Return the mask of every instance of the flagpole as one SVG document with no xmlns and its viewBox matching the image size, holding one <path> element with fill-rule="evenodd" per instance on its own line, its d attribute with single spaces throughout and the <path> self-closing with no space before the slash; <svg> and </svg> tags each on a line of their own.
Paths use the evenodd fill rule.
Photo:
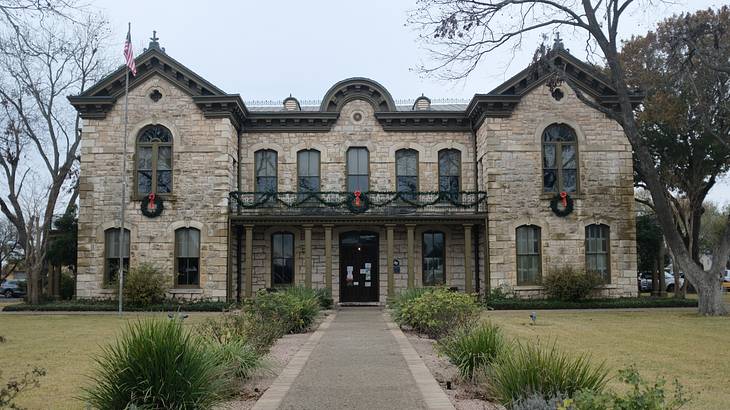
<svg viewBox="0 0 730 410">
<path fill-rule="evenodd" d="M 126 160 L 128 129 L 128 102 L 129 68 L 125 63 L 125 89 L 124 112 L 124 131 L 122 157 L 122 176 L 120 210 L 120 225 L 119 248 L 119 270 L 118 274 L 119 284 L 118 307 L 119 315 L 122 316 L 123 304 L 123 289 L 124 277 L 123 264 L 124 266 L 125 218 L 126 184 L 127 183 Z M 128 33 L 131 31 L 131 24 L 129 22 Z"/>
</svg>

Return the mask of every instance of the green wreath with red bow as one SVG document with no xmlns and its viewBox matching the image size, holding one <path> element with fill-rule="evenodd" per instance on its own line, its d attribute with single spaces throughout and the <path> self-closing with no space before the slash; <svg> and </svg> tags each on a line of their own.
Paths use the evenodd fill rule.
<svg viewBox="0 0 730 410">
<path fill-rule="evenodd" d="M 163 212 L 164 208 L 164 204 L 162 199 L 154 193 L 150 193 L 147 198 L 141 201 L 141 211 L 143 215 L 150 218 L 154 218 L 158 216 Z"/>
<path fill-rule="evenodd" d="M 574 206 L 574 202 L 572 198 L 567 194 L 564 190 L 550 200 L 550 206 L 554 214 L 560 217 L 565 217 L 573 212 Z"/>
</svg>

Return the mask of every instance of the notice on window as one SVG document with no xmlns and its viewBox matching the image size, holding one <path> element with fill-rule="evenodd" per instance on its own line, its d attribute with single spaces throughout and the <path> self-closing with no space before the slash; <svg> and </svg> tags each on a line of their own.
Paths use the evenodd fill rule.
<svg viewBox="0 0 730 410">
<path fill-rule="evenodd" d="M 369 263 L 365 263 L 365 265 L 364 263 L 365 269 L 370 270 L 372 266 L 372 264 L 368 262 Z"/>
<path fill-rule="evenodd" d="M 371 282 L 367 282 L 367 280 L 365 283 L 365 287 L 371 287 Z"/>
<path fill-rule="evenodd" d="M 359 284 L 359 282 L 354 282 L 353 284 L 354 286 L 358 286 Z"/>
</svg>

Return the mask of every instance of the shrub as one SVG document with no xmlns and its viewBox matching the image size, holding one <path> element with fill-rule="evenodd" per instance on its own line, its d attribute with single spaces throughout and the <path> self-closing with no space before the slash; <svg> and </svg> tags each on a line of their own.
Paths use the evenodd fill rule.
<svg viewBox="0 0 730 410">
<path fill-rule="evenodd" d="M 149 319 L 130 324 L 115 343 L 102 348 L 102 353 L 94 359 L 96 370 L 91 377 L 92 387 L 84 389 L 83 399 L 94 408 L 105 409 L 150 408 L 156 409 L 209 408 L 224 401 L 231 386 L 228 370 L 220 364 L 220 356 L 210 349 L 209 344 L 194 334 L 185 331 L 180 320 Z"/>
<path fill-rule="evenodd" d="M 601 410 L 605 409 L 624 410 L 676 410 L 688 403 L 690 399 L 683 386 L 675 379 L 672 397 L 667 396 L 666 381 L 661 378 L 657 379 L 654 384 L 647 383 L 640 375 L 634 366 L 619 371 L 619 380 L 631 386 L 623 395 L 612 392 L 599 393 L 588 390 L 579 392 L 572 401 L 573 406 L 581 410 Z"/>
<path fill-rule="evenodd" d="M 233 340 L 223 343 L 212 341 L 209 346 L 221 366 L 225 368 L 228 372 L 240 380 L 246 380 L 257 370 L 265 367 L 265 363 L 261 354 L 254 348 L 242 340 Z"/>
<path fill-rule="evenodd" d="M 409 304 L 412 300 L 421 297 L 424 293 L 432 292 L 435 288 L 412 288 L 408 289 L 405 289 L 402 291 L 391 300 L 389 302 L 390 307 L 393 309 L 392 312 L 393 319 L 398 323 L 401 323 L 402 319 L 402 309 L 405 305 Z"/>
<path fill-rule="evenodd" d="M 322 288 L 323 289 L 317 289 L 315 292 L 320 304 L 321 309 L 331 309 L 334 305 L 334 300 L 330 290 Z"/>
<path fill-rule="evenodd" d="M 245 343 L 261 355 L 267 353 L 276 340 L 282 336 L 285 328 L 277 321 L 271 320 L 267 320 L 250 312 L 227 312 L 216 318 L 209 318 L 197 326 L 198 333 L 207 339 L 220 344 L 235 342 Z"/>
<path fill-rule="evenodd" d="M 74 278 L 71 274 L 67 273 L 62 273 L 60 279 L 60 298 L 63 300 L 70 300 L 73 298 L 75 289 L 75 282 Z"/>
<path fill-rule="evenodd" d="M 570 397 L 580 390 L 602 391 L 608 379 L 608 372 L 604 363 L 596 365 L 592 363 L 588 355 L 583 355 L 572 357 L 560 351 L 553 345 L 548 347 L 537 344 L 522 344 L 518 342 L 510 355 L 505 355 L 494 363 L 490 372 L 490 388 L 493 395 L 507 406 L 536 394 L 548 399 L 560 395 Z"/>
<path fill-rule="evenodd" d="M 551 298 L 566 301 L 575 301 L 587 298 L 595 288 L 603 283 L 603 280 L 598 274 L 581 272 L 571 267 L 564 267 L 561 269 L 553 271 L 543 279 L 542 283 L 548 296 Z"/>
<path fill-rule="evenodd" d="M 146 306 L 160 303 L 165 299 L 166 287 L 165 281 L 163 275 L 157 268 L 150 264 L 142 264 L 129 270 L 124 279 L 124 296 L 127 303 L 136 306 Z"/>
<path fill-rule="evenodd" d="M 473 327 L 462 327 L 439 341 L 436 346 L 438 352 L 449 358 L 450 362 L 457 366 L 462 378 L 473 380 L 476 371 L 491 364 L 509 348 L 500 327 L 490 322 L 485 322 Z"/>
<path fill-rule="evenodd" d="M 472 322 L 478 318 L 480 309 L 472 295 L 450 291 L 444 288 L 439 288 L 432 291 L 425 292 L 419 296 L 408 299 L 397 309 L 401 312 L 395 316 L 401 326 L 407 326 L 418 332 L 425 334 L 432 338 L 439 338 L 445 335 L 451 330 Z"/>
<path fill-rule="evenodd" d="M 259 291 L 254 299 L 248 302 L 248 311 L 261 320 L 265 322 L 270 322 L 279 323 L 282 327 L 283 333 L 297 333 L 305 331 L 310 327 L 318 315 L 320 303 L 313 291 L 304 291 L 297 287 L 293 287 L 277 292 L 273 292 Z"/>
</svg>

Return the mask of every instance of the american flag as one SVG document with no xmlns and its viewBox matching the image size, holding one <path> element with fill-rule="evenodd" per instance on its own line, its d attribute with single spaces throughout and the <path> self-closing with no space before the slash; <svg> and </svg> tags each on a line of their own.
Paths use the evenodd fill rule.
<svg viewBox="0 0 730 410">
<path fill-rule="evenodd" d="M 128 66 L 132 73 L 132 75 L 136 76 L 137 71 L 135 62 L 134 57 L 133 49 L 131 41 L 131 27 L 128 31 L 126 39 L 124 46 L 124 56 L 126 61 L 126 65 Z"/>
</svg>

